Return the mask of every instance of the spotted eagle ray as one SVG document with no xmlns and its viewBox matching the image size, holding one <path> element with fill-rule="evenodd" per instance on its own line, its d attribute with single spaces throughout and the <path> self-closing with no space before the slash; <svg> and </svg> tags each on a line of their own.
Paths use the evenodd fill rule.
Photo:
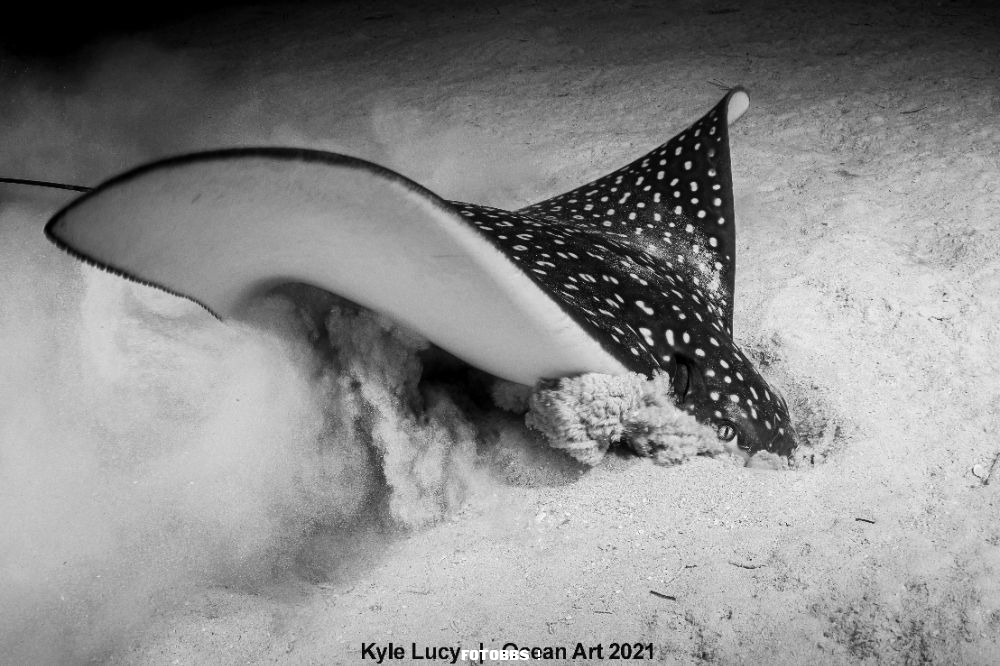
<svg viewBox="0 0 1000 666">
<path fill-rule="evenodd" d="M 220 319 L 237 316 L 249 299 L 281 283 L 302 282 L 341 295 L 404 324 L 470 364 L 499 377 L 523 384 L 589 372 L 612 374 L 667 372 L 672 381 L 674 403 L 746 450 L 790 454 L 797 444 L 785 401 L 765 380 L 732 339 L 735 274 L 735 232 L 728 127 L 750 107 L 747 92 L 736 87 L 698 121 L 663 145 L 617 171 L 568 192 L 513 211 L 443 199 L 400 174 L 364 160 L 324 151 L 275 147 L 227 149 L 183 155 L 142 166 L 106 181 L 61 209 L 46 226 L 47 237 L 71 254 L 105 269 L 192 300 Z"/>
</svg>

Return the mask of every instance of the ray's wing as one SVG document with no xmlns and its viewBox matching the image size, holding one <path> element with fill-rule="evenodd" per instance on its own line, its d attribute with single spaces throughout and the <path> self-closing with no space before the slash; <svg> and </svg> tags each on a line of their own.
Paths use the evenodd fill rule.
<svg viewBox="0 0 1000 666">
<path fill-rule="evenodd" d="M 692 281 L 708 288 L 715 304 L 724 311 L 727 332 L 731 334 L 735 272 L 735 229 L 728 125 L 738 119 L 749 107 L 749 97 L 742 88 L 734 88 L 708 113 L 669 141 L 619 170 L 565 193 L 523 208 L 517 211 L 533 218 L 557 220 L 581 227 L 627 235 L 675 262 L 687 265 Z"/>
<path fill-rule="evenodd" d="M 591 372 L 619 374 L 626 369 L 496 248 L 484 240 L 454 208 L 424 188 L 394 172 L 361 160 L 325 152 L 283 148 L 258 148 L 208 152 L 182 156 L 144 166 L 110 180 L 55 214 L 45 231 L 56 244 L 89 263 L 195 301 L 220 318 L 236 316 L 248 299 L 284 282 L 303 282 L 339 294 L 412 328 L 474 366 L 513 381 L 530 384 L 539 379 Z"/>
<path fill-rule="evenodd" d="M 122 275 L 192 299 L 220 317 L 233 315 L 248 298 L 282 282 L 301 281 L 340 294 L 417 330 L 433 342 L 482 369 L 521 383 L 584 372 L 617 373 L 658 367 L 681 345 L 668 330 L 653 336 L 653 321 L 695 321 L 701 328 L 731 326 L 733 232 L 727 125 L 747 109 L 747 94 L 735 89 L 693 127 L 629 166 L 564 195 L 512 212 L 443 200 L 399 174 L 356 158 L 318 151 L 283 148 L 246 148 L 185 155 L 141 167 L 108 181 L 60 211 L 45 228 L 50 239 L 82 259 Z M 665 300 L 654 309 L 652 292 Z"/>
</svg>

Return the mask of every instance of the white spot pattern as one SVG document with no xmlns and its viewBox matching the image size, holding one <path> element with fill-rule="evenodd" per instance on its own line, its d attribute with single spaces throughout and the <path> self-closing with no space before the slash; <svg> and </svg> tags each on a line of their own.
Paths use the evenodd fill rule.
<svg viewBox="0 0 1000 666">
<path fill-rule="evenodd" d="M 698 368 L 707 385 L 719 387 L 705 394 L 719 405 L 708 411 L 696 404 L 695 414 L 704 419 L 750 419 L 767 431 L 777 424 L 790 427 L 781 405 L 771 400 L 767 385 L 731 339 L 730 316 L 734 246 L 728 152 L 724 106 L 719 105 L 684 133 L 621 170 L 572 191 L 513 212 L 451 201 L 455 209 L 554 299 L 626 367 L 648 374 L 659 368 L 672 373 L 679 362 Z M 766 403 L 756 403 L 760 394 L 766 395 Z M 702 195 L 683 198 L 682 191 Z M 723 390 L 729 401 L 718 403 Z"/>
</svg>

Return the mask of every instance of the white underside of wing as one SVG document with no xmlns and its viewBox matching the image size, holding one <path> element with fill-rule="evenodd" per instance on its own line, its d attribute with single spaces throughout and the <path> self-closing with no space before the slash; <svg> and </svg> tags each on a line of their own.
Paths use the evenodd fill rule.
<svg viewBox="0 0 1000 666">
<path fill-rule="evenodd" d="M 303 282 L 336 293 L 396 320 L 473 365 L 507 380 L 529 384 L 539 379 L 593 372 L 620 374 L 627 371 L 520 270 L 440 200 L 401 177 L 356 160 L 330 161 L 252 154 L 218 157 L 207 154 L 139 170 L 76 201 L 55 217 L 47 232 L 67 248 L 98 264 L 198 301 L 222 318 L 238 316 L 246 301 L 283 282 Z"/>
</svg>

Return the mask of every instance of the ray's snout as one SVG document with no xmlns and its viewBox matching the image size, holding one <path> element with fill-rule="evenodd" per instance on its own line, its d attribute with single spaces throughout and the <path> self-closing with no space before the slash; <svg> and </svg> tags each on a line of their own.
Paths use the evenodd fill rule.
<svg viewBox="0 0 1000 666">
<path fill-rule="evenodd" d="M 748 395 L 747 400 L 748 409 L 738 410 L 745 439 L 740 446 L 752 453 L 764 451 L 787 457 L 791 455 L 798 446 L 797 434 L 793 426 L 786 402 L 779 392 L 769 386 L 756 372 L 752 371 L 753 375 L 748 377 L 746 387 L 750 395 L 765 395 L 770 397 L 769 401 L 755 404 Z"/>
<path fill-rule="evenodd" d="M 766 446 L 766 450 L 772 453 L 787 457 L 791 455 L 798 446 L 798 439 L 794 428 L 789 425 L 786 429 L 785 434 L 776 434 Z"/>
</svg>

